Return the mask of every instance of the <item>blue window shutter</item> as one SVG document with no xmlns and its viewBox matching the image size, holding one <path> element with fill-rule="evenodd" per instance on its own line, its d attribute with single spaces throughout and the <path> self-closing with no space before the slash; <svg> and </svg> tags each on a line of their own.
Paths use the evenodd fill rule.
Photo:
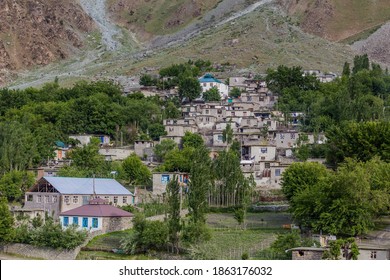
<svg viewBox="0 0 390 280">
<path fill-rule="evenodd" d="M 73 224 L 78 225 L 78 217 L 73 217 Z"/>
<path fill-rule="evenodd" d="M 69 224 L 69 217 L 64 217 L 63 221 L 63 225 L 66 226 L 70 225 Z"/>
<path fill-rule="evenodd" d="M 88 227 L 88 218 L 87 217 L 83 217 L 82 224 L 83 227 Z"/>
</svg>

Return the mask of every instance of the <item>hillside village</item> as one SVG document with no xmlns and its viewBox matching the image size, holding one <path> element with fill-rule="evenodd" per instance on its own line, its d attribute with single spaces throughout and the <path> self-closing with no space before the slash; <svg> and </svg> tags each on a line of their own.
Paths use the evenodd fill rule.
<svg viewBox="0 0 390 280">
<path fill-rule="evenodd" d="M 189 250 L 180 247 L 181 242 L 201 244 L 200 240 L 208 240 L 208 230 L 203 229 L 206 219 L 218 229 L 227 227 L 224 222 L 235 220 L 237 234 L 249 227 L 248 235 L 252 230 L 271 227 L 274 234 L 259 242 L 257 233 L 253 239 L 254 244 L 242 244 L 240 251 L 229 252 L 231 259 L 252 257 L 256 258 L 305 259 L 340 258 L 328 255 L 331 244 L 336 244 L 344 252 L 343 259 L 390 259 L 390 243 L 381 243 L 372 235 L 367 242 L 359 238 L 366 231 L 343 226 L 338 229 L 340 240 L 335 234 L 310 229 L 316 226 L 317 219 L 311 225 L 301 218 L 296 226 L 294 219 L 297 207 L 292 209 L 293 217 L 286 212 L 291 206 L 296 207 L 288 186 L 301 188 L 301 184 L 313 185 L 324 176 L 342 176 L 343 169 L 332 174 L 329 168 L 334 168 L 322 152 L 309 152 L 306 147 L 316 147 L 319 151 L 328 141 L 323 130 L 310 131 L 304 126 L 311 115 L 309 110 L 288 110 L 280 104 L 281 93 L 270 89 L 266 74 L 226 77 L 224 72 L 204 71 L 195 78 L 195 85 L 189 86 L 188 93 L 199 86 L 199 93 L 192 95 L 183 95 L 181 81 L 178 86 L 170 84 L 176 77 L 154 77 L 146 74 L 140 77 L 140 85 L 122 90 L 120 95 L 130 103 L 135 100 L 149 98 L 155 102 L 162 102 L 164 110 L 174 112 L 161 114 L 161 119 L 155 115 L 154 107 L 145 111 L 146 117 L 162 123 L 161 130 L 159 125 L 148 124 L 144 133 L 138 133 L 132 142 L 126 133 L 117 129 L 116 136 L 105 134 L 70 134 L 67 141 L 58 138 L 51 142 L 52 155 L 36 166 L 30 166 L 28 170 L 36 175 L 24 188 L 21 203 L 13 203 L 10 209 L 20 232 L 15 245 L 4 246 L 4 252 L 19 254 L 26 250 L 44 258 L 74 259 L 80 250 L 98 250 L 87 242 L 97 235 L 104 239 L 107 233 L 124 232 L 133 228 L 155 227 L 155 235 L 162 236 L 166 219 L 177 219 L 177 227 L 169 238 L 173 251 Z M 52 247 L 43 240 L 34 240 L 34 234 L 30 237 L 28 230 L 37 231 L 55 223 L 64 232 L 75 230 L 74 244 L 59 246 L 68 249 L 78 248 L 70 253 L 42 253 L 37 249 L 18 244 L 23 243 Z M 313 85 L 345 81 L 346 77 L 314 70 L 302 71 L 298 68 L 284 69 L 298 74 L 295 79 L 307 78 L 308 90 Z M 281 254 L 275 251 L 259 250 L 259 245 L 274 248 L 275 235 L 287 232 L 299 241 L 290 247 L 280 249 Z M 148 248 L 166 248 L 166 241 L 156 236 L 152 241 L 142 240 L 140 252 L 148 252 Z M 312 173 L 295 187 L 294 177 L 300 177 L 295 169 L 301 166 Z M 116 240 L 114 251 L 130 253 L 136 243 L 120 243 Z M 96 175 L 93 165 L 97 162 L 106 169 Z M 385 165 L 374 160 L 369 161 L 378 169 Z M 181 105 L 171 109 L 173 99 Z M 140 220 L 138 212 L 144 213 L 146 220 Z M 195 202 L 193 196 L 197 191 L 200 201 Z M 200 228 L 199 232 L 191 231 L 191 225 Z M 378 107 L 385 119 L 385 107 Z M 207 207 L 218 214 L 206 214 Z M 161 150 L 166 145 L 171 147 L 162 154 Z M 55 83 L 47 87 L 59 90 Z M 359 246 L 359 254 L 355 254 L 354 246 Z M 208 255 L 208 258 L 222 258 L 218 255 Z M 309 238 L 306 242 L 297 232 Z M 16 202 L 16 194 L 8 194 Z M 380 211 L 387 211 L 385 202 Z M 148 207 L 155 207 L 149 214 Z M 223 169 L 219 173 L 212 168 Z M 352 235 L 353 239 L 343 239 Z M 235 161 L 239 166 L 235 170 Z M 181 227 L 180 223 L 189 225 Z M 154 85 L 161 80 L 162 84 Z"/>
</svg>

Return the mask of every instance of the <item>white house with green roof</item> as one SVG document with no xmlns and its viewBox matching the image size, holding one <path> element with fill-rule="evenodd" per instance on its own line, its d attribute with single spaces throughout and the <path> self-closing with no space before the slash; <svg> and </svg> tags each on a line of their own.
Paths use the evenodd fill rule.
<svg viewBox="0 0 390 280">
<path fill-rule="evenodd" d="M 199 81 L 202 88 L 202 92 L 205 92 L 209 90 L 214 87 L 218 89 L 221 96 L 221 99 L 223 99 L 228 96 L 229 90 L 229 86 L 217 79 L 212 75 L 208 73 L 203 76 L 204 77 L 199 78 Z"/>
</svg>

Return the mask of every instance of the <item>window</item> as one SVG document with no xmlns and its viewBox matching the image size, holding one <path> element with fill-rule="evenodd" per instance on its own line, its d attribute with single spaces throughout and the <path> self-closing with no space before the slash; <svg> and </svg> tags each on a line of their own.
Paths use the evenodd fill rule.
<svg viewBox="0 0 390 280">
<path fill-rule="evenodd" d="M 376 259 L 377 257 L 377 251 L 371 251 L 371 254 L 370 258 L 372 259 Z"/>
<path fill-rule="evenodd" d="M 127 197 L 125 196 L 123 196 L 123 204 L 127 204 Z"/>
<path fill-rule="evenodd" d="M 39 195 L 37 197 L 37 203 L 41 203 L 42 201 L 42 197 L 43 196 Z"/>
<path fill-rule="evenodd" d="M 56 203 L 58 201 L 58 197 L 57 196 L 53 196 L 53 203 Z"/>
<path fill-rule="evenodd" d="M 69 224 L 69 217 L 64 217 L 63 220 L 63 226 L 67 227 Z"/>
<path fill-rule="evenodd" d="M 28 195 L 27 197 L 27 201 L 28 201 L 32 202 L 33 200 L 33 195 Z"/>
<path fill-rule="evenodd" d="M 98 228 L 98 218 L 92 218 L 92 228 Z"/>
<path fill-rule="evenodd" d="M 78 225 L 79 220 L 78 217 L 73 217 L 73 223 L 74 225 Z"/>
<path fill-rule="evenodd" d="M 79 196 L 73 196 L 73 203 L 76 204 L 77 204 L 79 200 L 78 197 Z"/>
<path fill-rule="evenodd" d="M 118 202 L 118 197 L 116 196 L 114 196 L 113 200 L 114 204 L 117 204 Z"/>
<path fill-rule="evenodd" d="M 280 135 L 280 139 L 284 139 L 284 134 L 282 132 Z"/>
<path fill-rule="evenodd" d="M 250 96 L 248 96 L 247 99 L 247 101 L 252 101 L 252 97 Z"/>
<path fill-rule="evenodd" d="M 82 227 L 87 228 L 88 226 L 88 218 L 87 217 L 83 217 L 82 222 Z"/>
<path fill-rule="evenodd" d="M 266 169 L 270 168 L 270 163 L 268 162 L 269 163 L 265 163 L 265 168 L 268 168 Z"/>
<path fill-rule="evenodd" d="M 275 169 L 275 176 L 280 176 L 281 174 L 281 170 L 279 169 Z"/>
<path fill-rule="evenodd" d="M 262 148 L 260 149 L 261 153 L 267 153 L 267 148 Z"/>
<path fill-rule="evenodd" d="M 217 137 L 218 141 L 223 141 L 223 135 L 218 135 Z"/>
<path fill-rule="evenodd" d="M 295 133 L 291 133 L 290 137 L 291 135 L 291 139 L 295 139 Z"/>
<path fill-rule="evenodd" d="M 49 203 L 50 201 L 50 197 L 47 195 L 45 195 L 45 196 L 44 200 L 45 198 L 45 203 Z"/>
<path fill-rule="evenodd" d="M 207 110 L 209 109 L 205 110 L 205 114 L 209 114 L 209 110 Z"/>
<path fill-rule="evenodd" d="M 85 205 L 89 203 L 89 196 L 82 196 L 82 204 Z"/>
<path fill-rule="evenodd" d="M 64 202 L 68 204 L 70 203 L 70 199 L 69 196 L 64 196 Z"/>
<path fill-rule="evenodd" d="M 161 179 L 161 183 L 163 184 L 167 184 L 169 181 L 169 175 L 162 175 Z"/>
</svg>

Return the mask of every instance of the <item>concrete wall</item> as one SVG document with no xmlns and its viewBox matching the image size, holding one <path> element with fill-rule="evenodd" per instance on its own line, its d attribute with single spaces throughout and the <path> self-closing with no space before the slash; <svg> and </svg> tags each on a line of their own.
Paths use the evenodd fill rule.
<svg viewBox="0 0 390 280">
<path fill-rule="evenodd" d="M 130 156 L 134 151 L 134 150 L 127 148 L 100 148 L 99 150 L 99 154 L 102 155 L 106 156 L 106 158 L 109 157 L 114 161 L 117 160 L 123 160 Z"/>
<path fill-rule="evenodd" d="M 389 260 L 390 258 L 390 249 L 388 250 L 369 249 L 365 249 L 359 248 L 359 253 L 358 260 Z"/>
</svg>

